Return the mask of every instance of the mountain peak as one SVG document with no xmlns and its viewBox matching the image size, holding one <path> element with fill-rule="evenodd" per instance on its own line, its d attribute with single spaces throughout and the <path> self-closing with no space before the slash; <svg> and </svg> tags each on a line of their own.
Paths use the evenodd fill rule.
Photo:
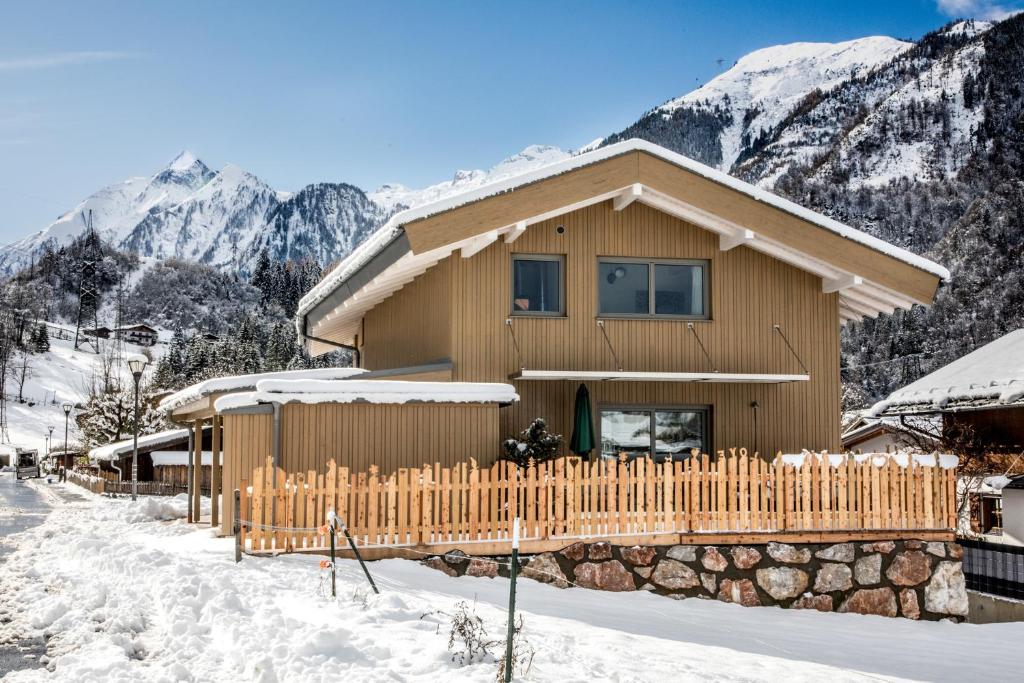
<svg viewBox="0 0 1024 683">
<path fill-rule="evenodd" d="M 167 167 L 167 170 L 176 171 L 185 171 L 194 166 L 197 162 L 201 163 L 195 155 L 190 150 L 182 150 Z"/>
</svg>

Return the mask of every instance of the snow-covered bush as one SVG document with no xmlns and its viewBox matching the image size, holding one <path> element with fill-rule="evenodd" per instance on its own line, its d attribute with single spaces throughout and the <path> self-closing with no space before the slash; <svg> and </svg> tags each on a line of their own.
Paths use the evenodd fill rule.
<svg viewBox="0 0 1024 683">
<path fill-rule="evenodd" d="M 547 431 L 545 419 L 537 418 L 527 428 L 520 433 L 519 438 L 510 438 L 504 441 L 502 445 L 505 455 L 505 459 L 514 462 L 520 466 L 525 466 L 531 462 L 543 462 L 554 458 L 557 454 L 563 439 L 561 435 L 553 434 Z"/>
</svg>

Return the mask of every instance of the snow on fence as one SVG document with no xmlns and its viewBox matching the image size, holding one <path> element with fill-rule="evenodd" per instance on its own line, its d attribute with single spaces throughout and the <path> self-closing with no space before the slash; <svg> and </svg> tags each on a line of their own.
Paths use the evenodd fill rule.
<svg viewBox="0 0 1024 683">
<path fill-rule="evenodd" d="M 132 494 L 132 483 L 130 478 L 118 481 L 116 473 L 101 472 L 101 477 L 76 471 L 68 471 L 67 476 L 67 481 L 87 489 L 96 494 Z M 155 481 L 139 481 L 137 490 L 140 495 L 172 496 L 187 492 L 187 485 Z M 208 495 L 208 488 L 201 493 Z"/>
<path fill-rule="evenodd" d="M 470 554 L 497 554 L 510 547 L 512 519 L 520 517 L 524 552 L 560 547 L 577 539 L 602 538 L 630 543 L 679 543 L 681 534 L 729 536 L 715 542 L 756 542 L 749 535 L 869 531 L 874 537 L 900 531 L 951 533 L 956 524 L 955 470 L 932 458 L 836 457 L 777 458 L 770 462 L 742 451 L 714 458 L 702 454 L 683 461 L 656 463 L 648 459 L 587 462 L 571 456 L 522 468 L 503 460 L 488 468 L 477 468 L 476 463 L 403 469 L 383 477 L 375 467 L 366 472 L 353 472 L 330 461 L 327 472 L 288 473 L 268 462 L 241 484 L 238 515 L 241 546 L 250 552 L 317 551 L 330 543 L 323 527 L 328 509 L 335 509 L 360 546 L 381 548 L 380 557 L 388 556 L 387 549 L 419 547 L 439 553 L 457 547 Z"/>
</svg>

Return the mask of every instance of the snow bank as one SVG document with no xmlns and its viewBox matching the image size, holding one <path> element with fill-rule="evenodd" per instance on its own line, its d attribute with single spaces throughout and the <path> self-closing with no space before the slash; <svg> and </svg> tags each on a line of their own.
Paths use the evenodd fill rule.
<svg viewBox="0 0 1024 683">
<path fill-rule="evenodd" d="M 812 452 L 806 450 L 796 454 L 780 454 L 781 459 L 784 464 L 800 467 L 810 458 L 820 463 L 823 455 L 827 455 L 830 466 L 837 467 L 843 465 L 851 458 L 857 463 L 869 462 L 877 467 L 885 466 L 891 460 L 901 467 L 906 468 L 911 461 L 920 466 L 934 467 L 937 463 L 942 469 L 955 469 L 959 463 L 957 455 L 947 454 L 924 453 L 903 450 L 903 451 L 867 453 L 847 453 L 841 454 Z"/>
<path fill-rule="evenodd" d="M 386 380 L 347 380 L 339 381 L 317 380 L 305 381 L 274 379 L 257 382 L 256 391 L 224 396 L 215 401 L 215 409 L 219 411 L 265 403 L 346 403 L 363 402 L 383 404 L 402 404 L 412 402 L 460 403 L 511 403 L 520 399 L 512 385 L 500 383 L 430 382 Z"/>
<path fill-rule="evenodd" d="M 492 639 L 503 637 L 508 584 L 507 580 L 449 576 L 401 559 L 368 563 L 382 594 L 372 595 L 355 561 L 339 561 L 337 601 L 332 599 L 317 557 L 244 558 L 238 565 L 232 562 L 232 539 L 212 539 L 209 530 L 174 521 L 125 521 L 126 500 L 90 496 L 85 503 L 58 508 L 41 525 L 10 539 L 14 546 L 0 577 L 0 641 L 47 636 L 47 668 L 7 673 L 5 683 L 44 681 L 276 681 L 397 680 L 428 683 L 445 680 L 493 682 L 497 666 L 495 657 L 465 667 L 453 662 L 447 644 L 452 612 L 461 600 L 472 606 Z M 961 657 L 955 653 L 1013 652 L 1024 637 L 1024 623 L 973 625 L 737 606 L 710 600 L 670 600 L 642 591 L 623 593 L 569 589 L 521 579 L 516 602 L 526 636 L 536 651 L 532 670 L 521 681 L 630 680 L 845 682 L 872 680 L 1006 680 L 1006 657 Z"/>
<path fill-rule="evenodd" d="M 327 368 L 321 369 L 286 371 L 270 373 L 259 373 L 215 378 L 189 386 L 163 399 L 159 405 L 160 409 L 167 412 L 215 393 L 254 389 L 260 380 L 271 379 L 291 379 L 295 380 L 320 379 L 343 379 L 367 372 L 363 368 Z"/>
</svg>

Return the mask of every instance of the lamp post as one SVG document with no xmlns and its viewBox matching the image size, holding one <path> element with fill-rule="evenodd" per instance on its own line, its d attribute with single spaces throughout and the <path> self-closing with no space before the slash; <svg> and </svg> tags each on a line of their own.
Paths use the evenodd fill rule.
<svg viewBox="0 0 1024 683">
<path fill-rule="evenodd" d="M 134 502 L 137 498 L 138 470 L 137 469 L 138 460 L 139 404 L 139 387 L 141 378 L 148 361 L 146 357 L 140 354 L 132 354 L 127 361 L 134 380 L 134 405 L 133 438 L 132 479 L 132 499 Z"/>
<path fill-rule="evenodd" d="M 63 451 L 66 455 L 68 444 L 68 428 L 69 416 L 73 406 L 70 402 L 65 402 L 61 405 L 65 415 L 65 436 L 64 447 Z"/>
<path fill-rule="evenodd" d="M 48 432 L 47 443 L 47 459 L 51 461 L 50 465 L 52 468 L 52 462 L 51 457 L 53 443 L 52 442 L 52 434 L 55 427 L 52 425 L 48 425 L 47 428 Z"/>
</svg>

